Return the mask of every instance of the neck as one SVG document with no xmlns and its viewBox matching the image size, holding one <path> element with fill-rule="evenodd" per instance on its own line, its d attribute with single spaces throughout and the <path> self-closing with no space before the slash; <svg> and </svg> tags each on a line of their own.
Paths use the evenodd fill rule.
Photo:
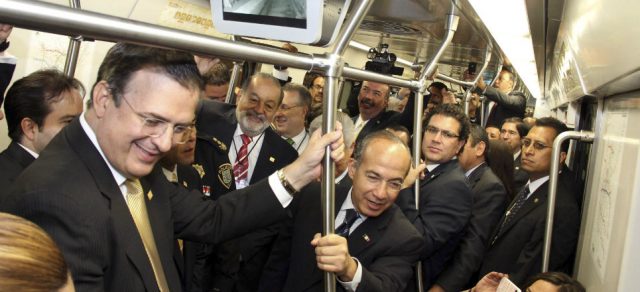
<svg viewBox="0 0 640 292">
<path fill-rule="evenodd" d="M 471 165 L 467 167 L 464 167 L 463 165 L 463 170 L 466 172 L 480 165 L 485 162 L 484 159 L 478 159 L 469 164 Z"/>
</svg>

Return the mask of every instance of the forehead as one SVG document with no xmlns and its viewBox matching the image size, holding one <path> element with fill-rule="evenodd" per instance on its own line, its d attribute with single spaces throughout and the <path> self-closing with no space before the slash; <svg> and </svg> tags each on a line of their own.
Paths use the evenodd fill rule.
<svg viewBox="0 0 640 292">
<path fill-rule="evenodd" d="M 517 131 L 517 128 L 515 123 L 509 122 L 507 122 L 502 125 L 502 129 L 511 130 Z"/>
<path fill-rule="evenodd" d="M 247 93 L 254 93 L 258 95 L 262 99 L 278 100 L 280 96 L 280 87 L 273 82 L 275 81 L 265 78 L 260 77 L 256 77 L 252 79 L 247 88 Z"/>
<path fill-rule="evenodd" d="M 294 90 L 285 90 L 284 93 L 282 103 L 285 104 L 291 104 L 300 102 L 300 96 L 298 92 Z"/>
<path fill-rule="evenodd" d="M 312 83 L 312 84 L 317 85 L 323 85 L 324 83 L 324 77 L 320 76 L 319 76 L 315 78 L 314 79 Z"/>
<path fill-rule="evenodd" d="M 389 90 L 389 86 L 385 84 L 380 83 L 371 81 L 364 81 L 362 87 L 367 87 L 372 90 L 377 90 L 382 92 L 386 92 Z"/>
<path fill-rule="evenodd" d="M 460 125 L 459 121 L 452 117 L 447 116 L 439 114 L 434 115 L 430 118 L 428 125 L 436 127 L 442 130 L 447 130 L 456 133 L 460 130 Z"/>
<path fill-rule="evenodd" d="M 394 175 L 404 176 L 404 172 L 408 169 L 410 162 L 410 155 L 406 149 L 400 145 L 391 141 L 382 139 L 378 139 L 369 142 L 364 150 L 361 163 L 365 168 L 374 167 L 379 167 L 384 170 L 391 171 L 397 171 L 400 173 Z"/>
<path fill-rule="evenodd" d="M 555 129 L 549 127 L 545 127 L 535 126 L 527 133 L 526 137 L 534 141 L 537 141 L 542 142 L 548 145 L 549 145 L 554 142 L 553 141 L 557 135 Z"/>
</svg>

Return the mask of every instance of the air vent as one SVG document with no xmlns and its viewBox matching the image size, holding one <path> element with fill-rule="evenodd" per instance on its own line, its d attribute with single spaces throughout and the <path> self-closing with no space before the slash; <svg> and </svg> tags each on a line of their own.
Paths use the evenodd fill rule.
<svg viewBox="0 0 640 292">
<path fill-rule="evenodd" d="M 420 31 L 414 28 L 398 23 L 394 23 L 386 21 L 376 20 L 368 20 L 364 19 L 360 26 L 360 29 L 365 30 L 379 32 L 387 34 L 396 35 L 421 35 Z"/>
</svg>

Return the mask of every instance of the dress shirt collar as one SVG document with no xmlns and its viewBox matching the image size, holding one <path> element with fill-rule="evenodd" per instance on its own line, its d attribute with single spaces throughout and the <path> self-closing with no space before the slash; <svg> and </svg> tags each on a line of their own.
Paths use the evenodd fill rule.
<svg viewBox="0 0 640 292">
<path fill-rule="evenodd" d="M 480 163 L 466 172 L 465 171 L 465 176 L 468 177 L 479 167 L 486 162 L 482 162 Z"/>
<path fill-rule="evenodd" d="M 85 115 L 87 113 L 83 113 L 79 118 L 82 129 L 84 130 L 91 142 L 98 151 L 109 168 L 118 186 L 122 187 L 125 181 L 126 181 L 126 177 L 119 172 L 119 171 L 115 169 L 106 157 L 103 152 L 99 144 L 95 133 L 86 120 Z"/>
<path fill-rule="evenodd" d="M 28 153 L 36 159 L 39 157 L 39 154 L 33 151 L 20 143 L 16 143 L 21 147 Z"/>
<path fill-rule="evenodd" d="M 542 177 L 533 181 L 529 180 L 528 184 L 529 190 L 530 191 L 528 196 L 526 197 L 528 198 L 543 184 L 549 180 L 549 175 Z"/>
<path fill-rule="evenodd" d="M 517 159 L 520 155 L 521 154 L 521 150 L 517 150 L 519 151 L 513 155 L 513 159 L 514 161 L 517 160 Z"/>
</svg>

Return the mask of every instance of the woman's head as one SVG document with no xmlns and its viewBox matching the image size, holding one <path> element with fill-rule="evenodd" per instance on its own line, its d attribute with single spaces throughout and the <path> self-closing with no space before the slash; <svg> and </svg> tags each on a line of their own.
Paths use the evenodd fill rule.
<svg viewBox="0 0 640 292">
<path fill-rule="evenodd" d="M 0 213 L 0 291 L 25 291 L 29 292 L 52 291 L 74 291 L 67 266 L 61 252 L 50 237 L 38 226 L 20 217 L 5 213 Z"/>
<path fill-rule="evenodd" d="M 586 290 L 583 285 L 576 280 L 563 273 L 557 272 L 544 272 L 536 275 L 529 279 L 526 291 L 529 292 L 585 292 Z"/>
</svg>

